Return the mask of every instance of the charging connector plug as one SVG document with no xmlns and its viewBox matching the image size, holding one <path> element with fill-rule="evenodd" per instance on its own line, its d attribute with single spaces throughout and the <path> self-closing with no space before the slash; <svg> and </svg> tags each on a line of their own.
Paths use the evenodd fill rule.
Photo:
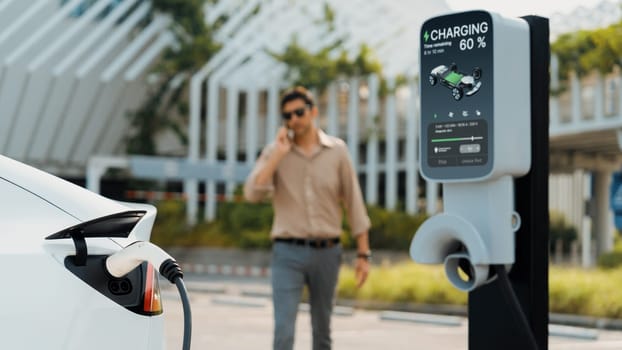
<svg viewBox="0 0 622 350">
<path fill-rule="evenodd" d="M 118 278 L 124 276 L 143 262 L 146 261 L 156 267 L 162 276 L 166 278 L 178 288 L 182 302 L 184 314 L 184 325 L 183 350 L 190 350 L 192 324 L 190 303 L 186 288 L 183 279 L 183 273 L 178 263 L 167 253 L 159 247 L 149 242 L 143 241 L 138 241 L 129 245 L 123 249 L 109 256 L 106 260 L 106 268 L 111 275 Z"/>
<path fill-rule="evenodd" d="M 172 283 L 175 284 L 177 279 L 183 279 L 183 273 L 179 264 L 175 260 L 171 259 L 166 259 L 160 266 L 159 271 L 161 275 L 167 279 Z"/>
<path fill-rule="evenodd" d="M 106 260 L 106 267 L 110 274 L 116 277 L 122 277 L 134 269 L 144 261 L 151 263 L 154 267 L 158 269 L 163 276 L 173 283 L 174 279 L 169 278 L 177 276 L 183 275 L 179 266 L 170 255 L 159 247 L 149 242 L 143 241 L 138 241 L 129 245 L 123 249 L 109 256 Z M 163 274 L 163 269 L 167 273 Z"/>
</svg>

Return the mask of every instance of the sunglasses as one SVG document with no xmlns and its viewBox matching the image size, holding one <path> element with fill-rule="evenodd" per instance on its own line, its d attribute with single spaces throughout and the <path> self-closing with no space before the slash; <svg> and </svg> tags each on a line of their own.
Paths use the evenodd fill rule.
<svg viewBox="0 0 622 350">
<path fill-rule="evenodd" d="M 298 117 L 300 118 L 304 116 L 305 114 L 306 107 L 300 107 L 302 108 L 298 108 L 290 112 L 283 112 L 282 115 L 283 119 L 290 120 L 294 114 Z"/>
</svg>

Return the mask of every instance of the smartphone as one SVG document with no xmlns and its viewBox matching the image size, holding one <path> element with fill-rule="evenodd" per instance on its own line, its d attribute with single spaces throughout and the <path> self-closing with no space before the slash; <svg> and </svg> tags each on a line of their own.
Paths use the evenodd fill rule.
<svg viewBox="0 0 622 350">
<path fill-rule="evenodd" d="M 294 138 L 294 131 L 289 127 L 285 121 L 284 121 L 283 125 L 287 130 L 287 136 L 289 140 L 293 142 Z"/>
</svg>

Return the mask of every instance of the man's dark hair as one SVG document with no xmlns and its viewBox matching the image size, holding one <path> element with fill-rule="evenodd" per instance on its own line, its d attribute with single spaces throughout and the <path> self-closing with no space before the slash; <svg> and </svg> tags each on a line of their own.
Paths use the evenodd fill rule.
<svg viewBox="0 0 622 350">
<path fill-rule="evenodd" d="M 303 100 L 309 107 L 314 107 L 314 100 L 313 96 L 311 92 L 305 88 L 301 86 L 297 86 L 288 90 L 284 92 L 281 98 L 281 110 L 285 104 L 289 102 L 294 100 L 299 99 Z"/>
</svg>

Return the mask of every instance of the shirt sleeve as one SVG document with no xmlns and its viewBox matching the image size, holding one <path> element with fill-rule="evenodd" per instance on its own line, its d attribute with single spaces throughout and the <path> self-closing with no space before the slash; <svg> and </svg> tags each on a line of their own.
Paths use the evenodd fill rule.
<svg viewBox="0 0 622 350">
<path fill-rule="evenodd" d="M 255 184 L 257 173 L 261 171 L 265 165 L 267 160 L 271 153 L 272 147 L 268 146 L 264 148 L 253 169 L 247 178 L 244 187 L 244 196 L 247 201 L 252 202 L 256 202 L 260 201 L 273 193 L 274 189 L 274 176 L 268 184 L 260 186 Z"/>
<path fill-rule="evenodd" d="M 369 218 L 356 172 L 354 170 L 351 159 L 347 151 L 345 147 L 340 168 L 340 174 L 343 202 L 348 216 L 348 220 L 353 237 L 368 231 L 371 226 L 371 222 Z"/>
</svg>

